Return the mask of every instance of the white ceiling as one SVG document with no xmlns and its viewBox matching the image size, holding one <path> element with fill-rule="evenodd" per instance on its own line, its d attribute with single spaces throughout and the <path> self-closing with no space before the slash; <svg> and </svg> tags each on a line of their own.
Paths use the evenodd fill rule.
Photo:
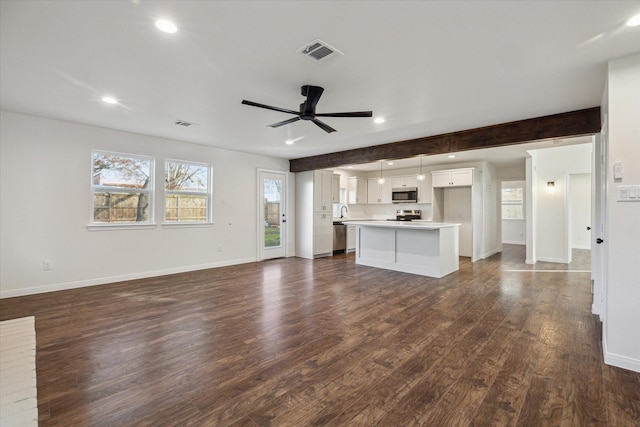
<svg viewBox="0 0 640 427">
<path fill-rule="evenodd" d="M 0 105 L 2 109 L 242 151 L 290 159 L 432 135 L 592 107 L 599 105 L 604 88 L 606 61 L 640 51 L 640 27 L 625 27 L 625 20 L 640 12 L 640 1 L 143 1 L 0 1 Z M 374 116 L 385 116 L 386 122 L 378 125 L 368 118 L 327 118 L 322 120 L 339 131 L 329 135 L 308 121 L 271 129 L 269 124 L 293 117 L 287 114 L 241 105 L 242 99 L 296 110 L 301 102 L 300 87 L 305 84 L 324 86 L 325 92 L 318 105 L 317 112 L 374 110 Z M 295 52 L 317 37 L 340 50 L 346 55 L 320 65 Z M 153 24 L 157 18 L 171 18 L 180 29 L 172 35 L 159 32 Z M 108 93 L 120 99 L 119 105 L 105 105 L 100 98 Z M 173 123 L 179 119 L 199 124 L 186 129 Z M 293 146 L 283 144 L 286 139 L 298 139 Z"/>
</svg>

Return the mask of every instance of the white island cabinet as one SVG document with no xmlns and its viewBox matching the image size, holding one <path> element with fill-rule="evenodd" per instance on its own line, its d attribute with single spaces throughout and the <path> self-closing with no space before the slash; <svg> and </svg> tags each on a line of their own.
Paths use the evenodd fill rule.
<svg viewBox="0 0 640 427">
<path fill-rule="evenodd" d="M 356 263 L 369 266 L 438 278 L 442 277 L 459 269 L 459 224 L 419 222 L 389 221 L 367 221 L 359 222 L 355 221 L 348 224 L 356 226 Z"/>
</svg>

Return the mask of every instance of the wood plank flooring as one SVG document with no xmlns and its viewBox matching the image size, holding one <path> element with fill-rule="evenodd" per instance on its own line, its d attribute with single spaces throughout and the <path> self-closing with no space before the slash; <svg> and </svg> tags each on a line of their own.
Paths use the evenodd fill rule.
<svg viewBox="0 0 640 427">
<path fill-rule="evenodd" d="M 504 252 L 473 264 L 462 257 L 460 271 L 437 279 L 355 265 L 353 254 L 315 260 L 289 258 L 66 291 L 0 300 L 0 320 L 33 315 L 36 320 L 39 425 L 288 426 L 420 426 L 566 426 L 573 425 L 640 426 L 640 374 L 603 365 L 598 320 L 591 314 L 590 274 L 563 270 L 588 270 L 588 256 L 576 256 L 573 265 L 543 264 L 524 266 L 524 247 L 505 245 Z M 535 272 L 531 269 L 558 271 Z"/>
</svg>

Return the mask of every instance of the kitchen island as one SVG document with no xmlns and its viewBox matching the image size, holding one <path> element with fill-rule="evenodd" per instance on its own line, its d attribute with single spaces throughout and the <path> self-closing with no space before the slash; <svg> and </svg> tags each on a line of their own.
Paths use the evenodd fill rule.
<svg viewBox="0 0 640 427">
<path fill-rule="evenodd" d="M 425 222 L 421 221 L 349 221 L 349 225 L 356 225 L 356 263 L 369 266 L 439 278 L 459 269 L 459 224 Z"/>
</svg>

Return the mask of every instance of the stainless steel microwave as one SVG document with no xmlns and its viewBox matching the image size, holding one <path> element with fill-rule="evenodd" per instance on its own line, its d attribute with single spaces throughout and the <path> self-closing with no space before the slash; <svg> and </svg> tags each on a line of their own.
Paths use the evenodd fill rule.
<svg viewBox="0 0 640 427">
<path fill-rule="evenodd" d="M 392 203 L 417 203 L 417 187 L 401 187 L 399 188 L 392 188 Z"/>
</svg>

